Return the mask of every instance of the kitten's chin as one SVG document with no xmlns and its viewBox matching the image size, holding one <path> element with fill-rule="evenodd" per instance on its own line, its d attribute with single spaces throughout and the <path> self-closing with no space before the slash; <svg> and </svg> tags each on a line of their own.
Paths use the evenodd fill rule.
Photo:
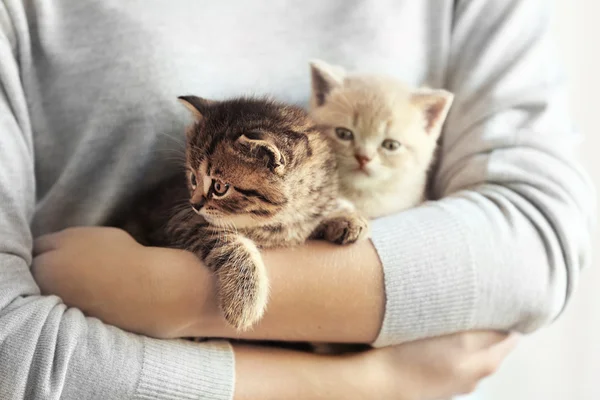
<svg viewBox="0 0 600 400">
<path fill-rule="evenodd" d="M 379 188 L 383 184 L 389 179 L 388 174 L 382 174 L 381 171 L 377 171 L 370 169 L 366 171 L 359 169 L 352 169 L 354 170 L 343 172 L 341 174 L 341 182 L 344 186 L 360 190 L 367 190 Z"/>
</svg>

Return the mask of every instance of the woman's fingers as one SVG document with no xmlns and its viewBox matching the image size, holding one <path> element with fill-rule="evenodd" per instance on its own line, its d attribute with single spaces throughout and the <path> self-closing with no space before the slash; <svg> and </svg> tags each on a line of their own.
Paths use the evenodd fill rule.
<svg viewBox="0 0 600 400">
<path fill-rule="evenodd" d="M 57 249 L 62 241 L 75 239 L 91 232 L 119 231 L 115 228 L 106 228 L 84 227 L 70 227 L 60 231 L 40 236 L 34 240 L 33 251 L 33 256 L 35 257 L 43 253 L 49 252 Z"/>
</svg>

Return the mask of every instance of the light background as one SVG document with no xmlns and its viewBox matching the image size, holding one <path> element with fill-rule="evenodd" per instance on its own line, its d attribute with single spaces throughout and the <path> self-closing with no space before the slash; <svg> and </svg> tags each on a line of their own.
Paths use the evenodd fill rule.
<svg viewBox="0 0 600 400">
<path fill-rule="evenodd" d="M 563 316 L 550 327 L 524 339 L 517 349 L 507 360 L 498 374 L 482 384 L 482 400 L 600 400 L 600 253 L 600 235 L 596 232 L 593 243 L 595 255 L 593 265 L 582 274 L 575 295 Z M 596 189 L 600 187 L 600 0 L 549 0 L 556 2 L 553 29 L 565 69 L 569 76 L 572 113 L 579 130 L 585 134 L 586 140 L 582 155 L 583 162 L 592 176 Z"/>
</svg>

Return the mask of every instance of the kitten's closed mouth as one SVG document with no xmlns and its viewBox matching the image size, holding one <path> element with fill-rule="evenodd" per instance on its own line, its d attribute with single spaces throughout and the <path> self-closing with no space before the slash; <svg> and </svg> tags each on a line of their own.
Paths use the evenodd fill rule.
<svg viewBox="0 0 600 400">
<path fill-rule="evenodd" d="M 371 176 L 371 175 L 368 170 L 365 169 L 360 167 L 357 167 L 354 171 L 354 173 L 359 174 L 363 174 L 367 176 Z"/>
<path fill-rule="evenodd" d="M 202 210 L 198 210 L 193 207 L 191 207 L 194 213 L 198 215 L 203 216 L 202 214 Z"/>
</svg>

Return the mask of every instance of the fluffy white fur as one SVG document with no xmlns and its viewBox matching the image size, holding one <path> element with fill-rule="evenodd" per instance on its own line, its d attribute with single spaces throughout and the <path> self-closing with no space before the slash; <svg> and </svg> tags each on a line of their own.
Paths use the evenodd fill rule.
<svg viewBox="0 0 600 400">
<path fill-rule="evenodd" d="M 337 156 L 342 195 L 349 200 L 367 217 L 374 218 L 395 213 L 417 205 L 424 201 L 428 169 L 432 163 L 439 135 L 453 100 L 453 95 L 447 91 L 422 88 L 414 89 L 390 77 L 346 73 L 341 67 L 330 65 L 322 61 L 311 62 L 312 88 L 310 111 L 317 123 L 325 127 Z M 350 131 L 352 138 L 341 139 L 338 134 L 339 129 Z"/>
</svg>

